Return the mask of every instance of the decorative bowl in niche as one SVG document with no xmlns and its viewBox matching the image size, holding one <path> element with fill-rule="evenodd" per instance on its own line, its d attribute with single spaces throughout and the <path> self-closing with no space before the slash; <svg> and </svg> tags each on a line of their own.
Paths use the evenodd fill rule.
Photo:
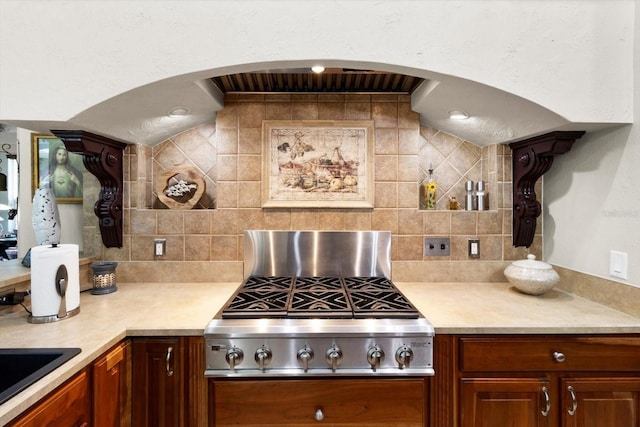
<svg viewBox="0 0 640 427">
<path fill-rule="evenodd" d="M 194 167 L 187 165 L 182 164 L 175 165 L 169 169 L 162 172 L 156 177 L 156 188 L 158 199 L 170 209 L 191 209 L 198 203 L 205 191 L 205 183 L 198 170 Z"/>
<path fill-rule="evenodd" d="M 532 295 L 541 295 L 548 291 L 557 285 L 560 279 L 558 274 L 550 264 L 541 261 L 537 261 L 535 255 L 529 254 L 526 260 L 517 260 L 505 268 L 504 273 L 508 281 L 516 287 L 520 292 Z"/>
</svg>

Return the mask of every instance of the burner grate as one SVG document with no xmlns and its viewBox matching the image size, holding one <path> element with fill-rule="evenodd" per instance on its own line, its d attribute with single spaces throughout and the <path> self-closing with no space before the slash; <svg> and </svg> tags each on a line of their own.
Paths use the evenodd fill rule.
<svg viewBox="0 0 640 427">
<path fill-rule="evenodd" d="M 383 291 L 397 291 L 397 290 L 390 280 L 384 277 L 345 277 L 344 279 L 345 287 L 350 291 L 372 292 Z"/>
<path fill-rule="evenodd" d="M 325 317 L 336 318 L 353 318 L 353 313 L 345 292 L 336 292 L 326 291 L 324 292 L 294 292 L 292 296 L 291 301 L 287 315 L 291 318 Z"/>
<path fill-rule="evenodd" d="M 293 282 L 293 277 L 283 277 L 261 276 L 250 276 L 242 286 L 240 290 L 253 290 L 257 292 L 284 291 L 288 291 L 291 289 Z"/>
<path fill-rule="evenodd" d="M 228 304 L 225 307 L 222 313 L 222 318 L 240 318 L 277 317 L 286 317 L 293 281 L 293 277 L 282 277 L 252 276 L 245 281 Z"/>
<path fill-rule="evenodd" d="M 339 277 L 327 276 L 313 276 L 311 277 L 297 277 L 294 286 L 294 291 L 306 291 L 319 292 L 332 290 L 343 291 L 344 287 Z"/>
<path fill-rule="evenodd" d="M 342 282 L 339 277 L 317 277 L 297 277 L 294 285 L 293 292 L 288 311 L 288 317 L 295 318 L 320 317 L 343 318 L 349 318 L 353 317 L 351 307 Z"/>
<path fill-rule="evenodd" d="M 348 277 L 344 278 L 331 276 L 289 277 L 252 276 L 246 280 L 229 303 L 225 307 L 222 312 L 222 318 L 257 318 L 262 317 L 281 318 L 419 318 L 419 312 L 386 277 Z"/>
<path fill-rule="evenodd" d="M 353 309 L 355 318 L 383 317 L 388 318 L 392 317 L 413 318 L 418 317 L 418 311 L 393 284 L 390 280 L 384 277 L 345 277 L 344 281 Z"/>
<path fill-rule="evenodd" d="M 400 292 L 385 291 L 383 292 L 350 292 L 349 297 L 352 304 L 355 318 L 365 318 L 372 317 L 383 318 L 392 317 L 413 318 L 418 317 L 418 312 Z"/>
</svg>

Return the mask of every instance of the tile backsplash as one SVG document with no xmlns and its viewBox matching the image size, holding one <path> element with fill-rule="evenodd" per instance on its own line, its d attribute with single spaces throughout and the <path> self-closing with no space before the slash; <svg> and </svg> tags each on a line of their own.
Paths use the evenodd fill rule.
<svg viewBox="0 0 640 427">
<path fill-rule="evenodd" d="M 479 282 L 504 281 L 503 270 L 510 260 L 524 258 L 529 251 L 540 257 L 542 236 L 538 233 L 531 248 L 514 248 L 511 243 L 511 156 L 507 145 L 479 147 L 470 142 L 420 124 L 418 114 L 412 111 L 409 96 L 390 94 L 306 94 L 245 95 L 226 95 L 224 109 L 218 112 L 215 123 L 206 124 L 179 134 L 156 146 L 129 145 L 125 151 L 125 188 L 124 243 L 122 248 L 105 248 L 101 245 L 95 219 L 91 217 L 93 202 L 85 199 L 85 251 L 92 251 L 99 259 L 119 261 L 118 280 L 124 282 L 166 282 L 239 281 L 242 277 L 242 233 L 246 229 L 390 230 L 392 234 L 393 279 L 401 281 L 456 281 Z M 262 120 L 373 120 L 375 129 L 374 182 L 375 205 L 373 209 L 283 208 L 261 209 Z M 185 210 L 162 209 L 155 189 L 154 177 L 173 164 L 186 164 L 197 166 L 206 182 L 207 192 L 198 209 Z M 464 183 L 467 179 L 487 181 L 491 211 L 445 211 L 450 194 L 464 201 Z M 437 211 L 419 210 L 418 187 L 431 164 L 440 189 Z M 451 255 L 446 257 L 424 257 L 423 248 L 425 236 L 445 236 L 451 238 Z M 467 255 L 468 239 L 472 237 L 480 239 L 480 259 L 470 259 Z M 166 238 L 166 256 L 156 259 L 153 254 L 153 238 Z M 540 199 L 543 191 L 539 183 L 536 190 Z M 536 232 L 543 233 L 539 223 Z"/>
</svg>

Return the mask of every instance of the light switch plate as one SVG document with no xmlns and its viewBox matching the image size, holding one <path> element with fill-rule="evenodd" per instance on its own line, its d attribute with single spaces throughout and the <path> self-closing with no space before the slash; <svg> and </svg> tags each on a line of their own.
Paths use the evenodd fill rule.
<svg viewBox="0 0 640 427">
<path fill-rule="evenodd" d="M 621 278 L 627 280 L 627 253 L 611 250 L 610 253 L 610 263 L 609 274 L 613 277 Z"/>
</svg>

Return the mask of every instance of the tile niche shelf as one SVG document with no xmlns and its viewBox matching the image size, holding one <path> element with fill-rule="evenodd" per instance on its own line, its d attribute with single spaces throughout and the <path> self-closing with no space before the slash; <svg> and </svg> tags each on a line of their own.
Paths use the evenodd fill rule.
<svg viewBox="0 0 640 427">
<path fill-rule="evenodd" d="M 455 197 L 458 204 L 458 211 L 466 211 L 465 200 L 466 191 L 465 186 L 467 181 L 474 181 L 474 195 L 476 188 L 476 182 L 485 181 L 485 192 L 488 196 L 487 203 L 488 209 L 495 212 L 499 208 L 505 206 L 502 199 L 503 188 L 506 181 L 511 179 L 504 176 L 510 162 L 508 146 L 501 144 L 495 144 L 481 147 L 459 137 L 437 129 L 426 126 L 420 126 L 420 140 L 418 148 L 418 177 L 416 199 L 418 209 L 422 211 L 450 211 L 449 207 L 451 197 Z M 424 185 L 428 182 L 430 173 L 438 187 L 437 192 L 436 209 L 426 209 Z"/>
</svg>

